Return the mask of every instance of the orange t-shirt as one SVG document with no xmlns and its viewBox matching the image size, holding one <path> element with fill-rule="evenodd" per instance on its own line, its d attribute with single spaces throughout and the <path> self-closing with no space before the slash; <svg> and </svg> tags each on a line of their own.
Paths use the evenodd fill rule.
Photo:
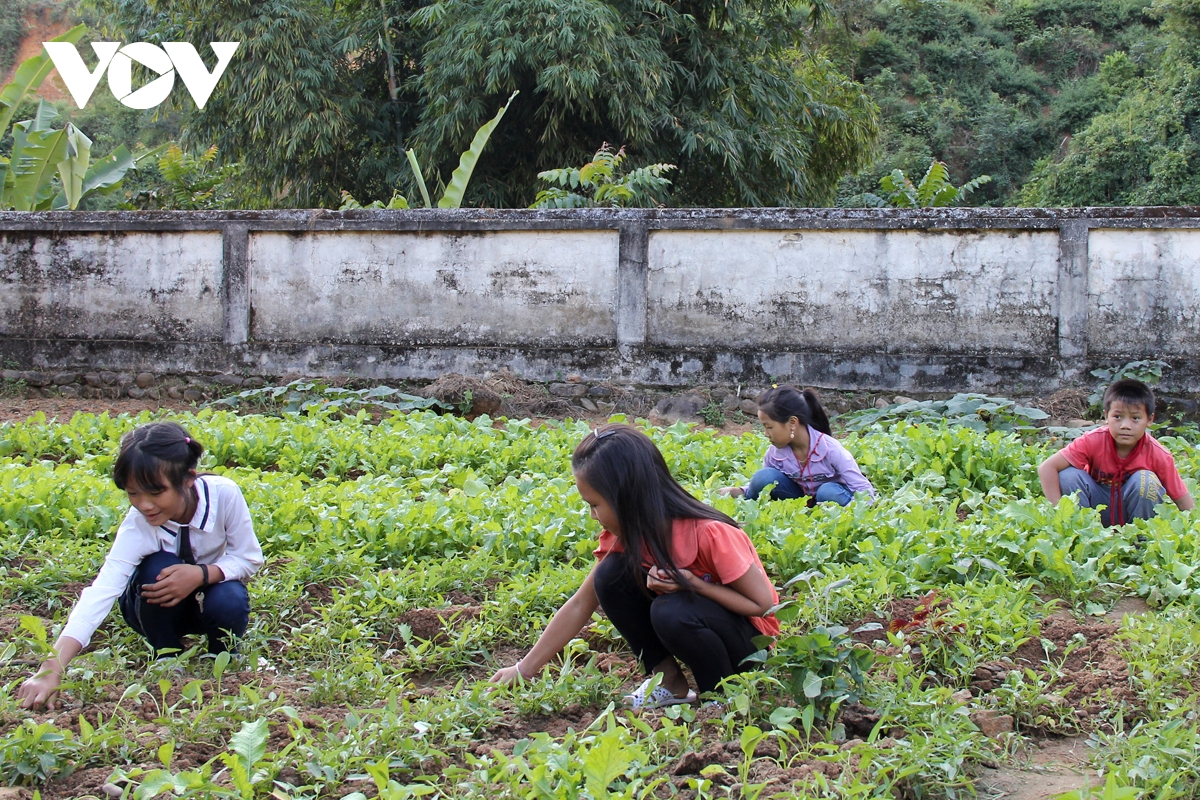
<svg viewBox="0 0 1200 800">
<path fill-rule="evenodd" d="M 745 532 L 739 528 L 714 520 L 689 518 L 674 520 L 672 532 L 672 555 L 678 568 L 688 570 L 702 580 L 725 586 L 741 577 L 751 568 L 765 573 L 755 547 Z M 599 560 L 610 553 L 623 551 L 623 544 L 616 536 L 605 528 L 599 536 L 599 546 L 593 553 Z M 763 617 L 747 617 L 757 630 L 764 635 L 778 636 L 780 632 L 779 622 L 773 614 Z M 646 568 L 657 566 L 647 552 L 643 557 L 643 564 Z M 770 581 L 773 604 L 780 602 L 774 587 Z"/>
</svg>

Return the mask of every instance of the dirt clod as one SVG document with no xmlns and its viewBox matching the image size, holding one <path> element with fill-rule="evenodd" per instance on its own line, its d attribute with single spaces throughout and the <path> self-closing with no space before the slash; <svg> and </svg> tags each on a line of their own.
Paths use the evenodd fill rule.
<svg viewBox="0 0 1200 800">
<path fill-rule="evenodd" d="M 858 702 L 842 707 L 839 718 L 846 730 L 847 736 L 866 738 L 870 736 L 875 726 L 882 719 L 878 713 Z"/>
<path fill-rule="evenodd" d="M 449 638 L 446 629 L 453 626 L 458 622 L 476 618 L 481 614 L 480 606 L 451 606 L 441 608 L 423 608 L 413 609 L 401 615 L 399 622 L 408 626 L 415 637 L 441 643 Z"/>
<path fill-rule="evenodd" d="M 1014 720 L 1011 715 L 1003 714 L 995 710 L 984 710 L 971 714 L 970 721 L 977 726 L 984 735 L 990 738 L 994 738 L 1002 734 L 1012 732 L 1014 728 Z"/>
<path fill-rule="evenodd" d="M 499 415 L 503 398 L 480 379 L 466 377 L 456 373 L 447 373 L 425 388 L 422 393 L 427 397 L 431 397 L 458 410 L 466 417 L 471 418 L 483 415 L 494 416 Z"/>
</svg>

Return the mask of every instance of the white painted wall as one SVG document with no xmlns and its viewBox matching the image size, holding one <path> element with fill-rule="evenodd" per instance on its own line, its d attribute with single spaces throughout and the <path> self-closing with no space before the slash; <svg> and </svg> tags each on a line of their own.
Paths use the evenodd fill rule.
<svg viewBox="0 0 1200 800">
<path fill-rule="evenodd" d="M 257 232 L 250 236 L 250 297 L 254 312 L 251 336 L 260 341 L 313 341 L 443 345 L 447 344 L 532 346 L 613 344 L 616 333 L 618 234 L 613 231 L 438 233 L 347 232 L 302 234 Z"/>
<path fill-rule="evenodd" d="M 1104 229 L 1091 231 L 1089 237 L 1089 347 L 1099 352 L 1132 357 L 1153 353 L 1162 358 L 1200 356 L 1200 230 L 1137 230 Z"/>
<path fill-rule="evenodd" d="M 416 212 L 252 212 L 127 214 L 0 214 L 0 356 L 41 367 L 139 368 L 262 374 L 359 375 L 379 380 L 505 369 L 532 379 L 555 380 L 574 372 L 588 379 L 670 384 L 700 381 L 755 382 L 773 378 L 844 388 L 1016 390 L 1088 382 L 1087 370 L 1143 357 L 1174 361 L 1170 380 L 1182 387 L 1200 386 L 1200 209 L 955 209 L 928 211 L 737 209 L 733 210 L 438 211 Z"/>
<path fill-rule="evenodd" d="M 950 347 L 959 352 L 1037 354 L 1056 349 L 1058 238 L 1055 231 L 808 231 L 656 231 L 650 236 L 648 338 L 656 344 L 702 346 L 715 340 L 734 347 L 779 347 L 826 351 L 941 352 Z"/>
<path fill-rule="evenodd" d="M 221 341 L 223 336 L 222 271 L 222 232 L 137 232 L 116 234 L 84 233 L 58 237 L 0 232 L 0 337 L 22 337 L 143 340 Z"/>
</svg>

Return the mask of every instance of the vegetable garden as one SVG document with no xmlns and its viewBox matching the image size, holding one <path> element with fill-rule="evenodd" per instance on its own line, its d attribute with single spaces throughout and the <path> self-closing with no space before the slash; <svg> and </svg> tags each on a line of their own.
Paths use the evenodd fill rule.
<svg viewBox="0 0 1200 800">
<path fill-rule="evenodd" d="M 153 418 L 80 414 L 64 424 L 36 417 L 0 426 L 0 773 L 0 781 L 51 797 L 383 797 L 966 797 L 988 770 L 1020 756 L 1033 738 L 1084 737 L 1105 796 L 1195 796 L 1200 790 L 1200 727 L 1194 666 L 1200 651 L 1200 532 L 1193 516 L 1168 506 L 1154 519 L 1108 530 L 1067 499 L 1054 509 L 1040 495 L 1035 468 L 1056 443 L 1051 432 L 881 419 L 840 437 L 881 493 L 878 503 L 810 508 L 798 502 L 754 503 L 717 496 L 716 488 L 753 472 L 766 443 L 758 433 L 730 436 L 680 425 L 650 431 L 683 485 L 742 522 L 781 592 L 784 633 L 762 668 L 728 682 L 720 704 L 632 714 L 620 708 L 618 697 L 638 680 L 636 664 L 601 616 L 535 681 L 502 690 L 487 684 L 489 674 L 519 657 L 588 571 L 597 531 L 571 481 L 569 454 L 588 424 L 459 418 L 425 411 L 375 418 L 332 411 L 272 416 L 205 410 L 176 417 L 208 448 L 202 468 L 232 476 L 247 497 L 268 562 L 251 586 L 253 623 L 237 655 L 212 658 L 194 649 L 156 662 L 133 631 L 110 620 L 68 672 L 62 709 L 34 715 L 17 708 L 11 691 L 38 661 L 83 585 L 95 575 L 128 504 L 108 476 L 121 433 Z M 1200 469 L 1200 435 L 1194 426 L 1158 433 L 1193 488 Z M 1128 595 L 1145 598 L 1154 611 L 1116 621 L 1100 615 Z"/>
</svg>

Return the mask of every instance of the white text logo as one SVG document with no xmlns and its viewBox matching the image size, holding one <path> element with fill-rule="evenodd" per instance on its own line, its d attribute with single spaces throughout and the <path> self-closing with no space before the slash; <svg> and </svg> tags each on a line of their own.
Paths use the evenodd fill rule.
<svg viewBox="0 0 1200 800">
<path fill-rule="evenodd" d="M 91 45 L 99 61 L 94 71 L 89 71 L 74 44 L 63 42 L 43 42 L 46 50 L 77 105 L 82 109 L 107 71 L 110 91 L 122 104 L 134 109 L 149 109 L 163 102 L 172 91 L 176 71 L 198 107 L 203 109 L 240 43 L 236 42 L 211 42 L 210 46 L 217 57 L 217 65 L 209 73 L 194 46 L 184 42 L 165 42 L 161 47 L 143 42 L 123 45 L 119 42 L 95 42 Z M 135 61 L 161 76 L 134 91 L 132 87 L 132 65 Z"/>
</svg>

